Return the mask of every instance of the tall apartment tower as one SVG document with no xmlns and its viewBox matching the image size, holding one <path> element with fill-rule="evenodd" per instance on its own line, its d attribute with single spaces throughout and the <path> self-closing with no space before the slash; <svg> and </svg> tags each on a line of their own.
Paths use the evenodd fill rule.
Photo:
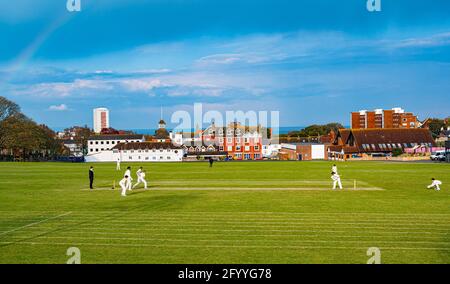
<svg viewBox="0 0 450 284">
<path fill-rule="evenodd" d="M 362 110 L 358 112 L 351 112 L 351 127 L 354 129 L 360 129 L 383 128 L 417 128 L 419 124 L 417 118 L 414 114 L 409 112 L 405 112 L 402 108 L 394 108 L 390 110 L 377 109 L 373 111 Z"/>
<path fill-rule="evenodd" d="M 109 128 L 109 110 L 106 108 L 97 108 L 93 110 L 93 124 L 94 132 L 96 133 L 100 133 L 103 128 Z"/>
</svg>

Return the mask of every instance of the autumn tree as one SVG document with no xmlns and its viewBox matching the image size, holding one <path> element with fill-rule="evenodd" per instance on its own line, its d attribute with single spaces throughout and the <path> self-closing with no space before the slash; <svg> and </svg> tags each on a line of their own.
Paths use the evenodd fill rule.
<svg viewBox="0 0 450 284">
<path fill-rule="evenodd" d="M 0 121 L 2 121 L 7 118 L 15 115 L 20 114 L 20 107 L 15 103 L 9 100 L 4 97 L 0 96 Z"/>
</svg>

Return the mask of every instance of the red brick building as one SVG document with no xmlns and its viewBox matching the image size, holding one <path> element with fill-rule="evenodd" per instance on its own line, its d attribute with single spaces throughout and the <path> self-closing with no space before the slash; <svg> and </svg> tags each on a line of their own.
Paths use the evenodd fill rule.
<svg viewBox="0 0 450 284">
<path fill-rule="evenodd" d="M 262 147 L 263 133 L 268 129 L 258 126 L 254 127 L 244 126 L 237 122 L 229 124 L 227 127 L 218 127 L 213 123 L 201 133 L 201 139 L 205 145 L 210 145 L 212 144 L 217 146 L 219 152 L 228 152 L 228 158 L 238 160 L 262 160 Z"/>
<path fill-rule="evenodd" d="M 372 111 L 362 110 L 358 112 L 351 112 L 351 129 L 363 129 L 386 128 L 418 128 L 420 124 L 417 118 L 413 113 L 407 112 L 400 108 L 394 108 L 391 110 L 385 110 L 379 109 Z"/>
</svg>

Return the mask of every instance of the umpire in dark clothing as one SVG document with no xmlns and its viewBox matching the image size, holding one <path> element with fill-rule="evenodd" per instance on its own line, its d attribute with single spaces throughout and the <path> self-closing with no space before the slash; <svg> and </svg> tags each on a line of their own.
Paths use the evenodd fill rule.
<svg viewBox="0 0 450 284">
<path fill-rule="evenodd" d="M 90 185 L 90 189 L 93 189 L 94 174 L 94 170 L 92 166 L 91 166 L 89 170 L 89 177 Z"/>
</svg>

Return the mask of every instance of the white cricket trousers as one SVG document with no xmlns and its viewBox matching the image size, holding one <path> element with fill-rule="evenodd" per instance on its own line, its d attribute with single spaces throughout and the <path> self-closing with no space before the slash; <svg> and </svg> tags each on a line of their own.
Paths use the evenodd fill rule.
<svg viewBox="0 0 450 284">
<path fill-rule="evenodd" d="M 124 196 L 126 196 L 126 193 L 127 189 L 126 184 L 120 183 L 120 185 L 122 189 L 121 195 Z"/>
<path fill-rule="evenodd" d="M 340 179 L 336 180 L 334 180 L 333 183 L 333 190 L 336 189 L 336 185 L 338 185 L 341 190 L 342 188 L 342 184 Z"/>
<path fill-rule="evenodd" d="M 141 183 L 145 184 L 144 185 L 144 188 L 147 189 L 147 183 L 145 179 L 141 177 L 139 177 L 137 181 L 137 183 L 132 187 L 134 188 Z"/>
</svg>

